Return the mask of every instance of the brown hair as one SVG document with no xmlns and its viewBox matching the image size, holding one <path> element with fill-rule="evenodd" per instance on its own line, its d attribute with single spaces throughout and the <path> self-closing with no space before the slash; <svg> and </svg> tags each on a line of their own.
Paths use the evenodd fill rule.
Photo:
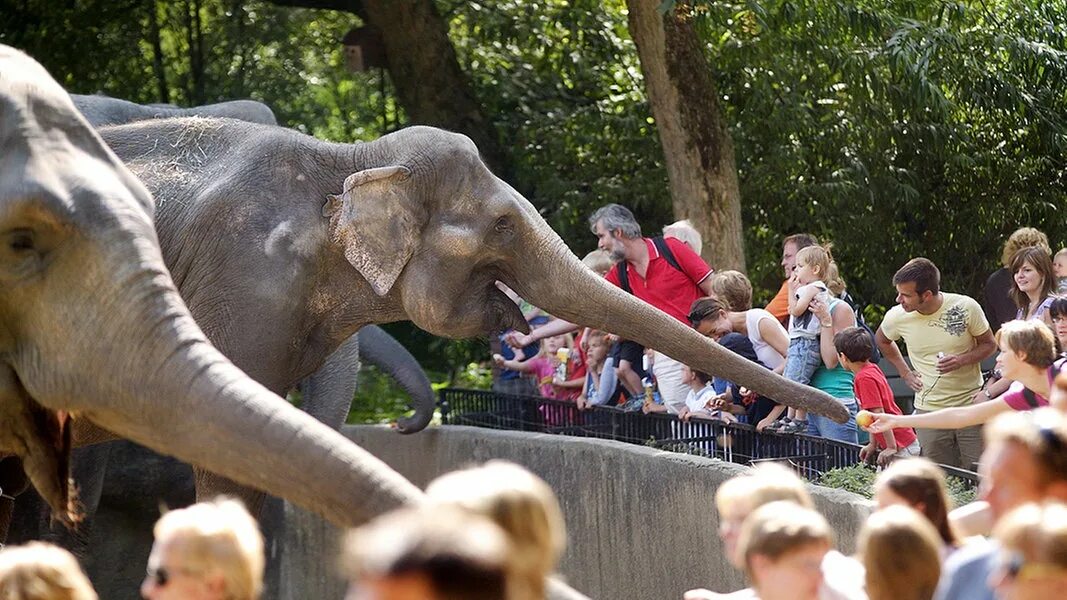
<svg viewBox="0 0 1067 600">
<path fill-rule="evenodd" d="M 1042 247 L 1046 253 L 1051 254 L 1051 248 L 1047 236 L 1042 232 L 1034 228 L 1028 227 L 1023 227 L 1014 231 L 1005 242 L 1002 250 L 1001 263 L 1005 268 L 1009 268 L 1012 259 L 1017 252 L 1023 248 L 1036 247 Z"/>
<path fill-rule="evenodd" d="M 717 298 L 709 297 L 703 297 L 692 302 L 688 316 L 689 323 L 695 328 L 701 322 L 708 319 L 718 319 L 720 313 L 725 313 L 730 311 L 730 307 L 723 301 Z"/>
<path fill-rule="evenodd" d="M 789 501 L 778 501 L 766 504 L 753 511 L 744 521 L 738 542 L 738 553 L 744 557 L 745 570 L 750 579 L 754 581 L 754 575 L 751 569 L 751 558 L 757 555 L 765 556 L 775 562 L 789 553 L 811 545 L 824 545 L 829 549 L 833 541 L 832 533 L 825 519 L 813 509 L 804 507 Z"/>
<path fill-rule="evenodd" d="M 730 310 L 739 312 L 748 310 L 752 308 L 752 298 L 753 292 L 751 283 L 745 275 L 735 270 L 727 270 L 712 274 L 711 287 L 715 295 L 729 306 Z"/>
<path fill-rule="evenodd" d="M 859 538 L 859 550 L 866 573 L 866 591 L 870 600 L 930 600 L 935 592 L 941 572 L 940 544 L 937 533 L 929 522 L 913 509 L 903 506 L 892 506 L 871 515 L 861 531 Z"/>
<path fill-rule="evenodd" d="M 1025 316 L 1028 311 L 1030 300 L 1029 296 L 1020 290 L 1014 280 L 1014 275 L 1028 262 L 1039 274 L 1042 278 L 1042 288 L 1040 292 L 1040 298 L 1044 299 L 1053 294 L 1056 288 L 1057 280 L 1055 276 L 1051 259 L 1047 248 L 1036 247 L 1022 248 L 1012 256 L 1009 269 L 1013 276 L 1009 294 L 1016 306 L 1022 310 Z"/>
<path fill-rule="evenodd" d="M 849 361 L 858 362 L 865 362 L 871 359 L 873 350 L 870 337 L 865 330 L 857 326 L 853 326 L 845 329 L 834 335 L 833 342 L 836 350 L 845 356 Z"/>
<path fill-rule="evenodd" d="M 916 293 L 920 295 L 928 291 L 935 293 L 940 293 L 940 272 L 934 263 L 928 259 L 922 257 L 918 257 L 910 260 L 895 273 L 892 282 L 895 286 L 907 282 L 915 282 Z"/>
<path fill-rule="evenodd" d="M 945 477 L 941 469 L 929 459 L 914 457 L 894 461 L 876 479 L 875 486 L 884 486 L 923 514 L 933 526 L 943 543 L 953 546 L 958 546 L 958 539 L 952 528 L 948 515 L 952 507 L 952 503 L 948 495 Z"/>
<path fill-rule="evenodd" d="M 783 249 L 786 244 L 793 244 L 798 251 L 806 247 L 816 245 L 818 244 L 816 237 L 807 233 L 798 233 L 786 237 L 782 243 Z"/>
<path fill-rule="evenodd" d="M 1012 320 L 1002 325 L 994 336 L 998 346 L 1003 339 L 1009 349 L 1018 354 L 1024 354 L 1023 362 L 1040 369 L 1046 369 L 1051 366 L 1056 359 L 1056 339 L 1052 332 L 1044 323 L 1037 321 Z"/>
</svg>

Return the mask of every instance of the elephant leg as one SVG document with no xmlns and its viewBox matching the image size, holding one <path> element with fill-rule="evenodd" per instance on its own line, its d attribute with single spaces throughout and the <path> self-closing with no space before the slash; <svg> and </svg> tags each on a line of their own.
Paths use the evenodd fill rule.
<svg viewBox="0 0 1067 600">
<path fill-rule="evenodd" d="M 360 352 L 359 333 L 352 336 L 338 347 L 326 360 L 318 370 L 304 379 L 299 385 L 303 400 L 302 408 L 313 417 L 334 429 L 338 429 L 344 424 L 356 390 L 360 365 L 359 350 Z"/>
</svg>

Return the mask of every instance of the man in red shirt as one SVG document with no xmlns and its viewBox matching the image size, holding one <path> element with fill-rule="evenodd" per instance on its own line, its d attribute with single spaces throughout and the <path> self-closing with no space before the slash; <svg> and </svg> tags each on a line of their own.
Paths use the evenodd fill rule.
<svg viewBox="0 0 1067 600">
<path fill-rule="evenodd" d="M 617 263 L 605 276 L 609 282 L 626 290 L 620 280 L 620 268 L 624 266 L 629 290 L 632 294 L 688 325 L 689 308 L 694 300 L 711 293 L 710 275 L 714 272 L 697 254 L 684 243 L 674 238 L 661 238 L 672 256 L 667 258 L 652 239 L 642 237 L 640 226 L 630 211 L 621 205 L 609 204 L 597 210 L 589 219 L 591 229 L 598 239 L 598 247 L 609 252 Z M 676 413 L 684 405 L 689 386 L 681 382 L 681 363 L 656 351 L 654 358 L 653 369 L 661 395 L 669 412 Z M 526 336 L 516 335 L 508 343 L 521 345 L 576 329 L 577 325 L 556 319 Z"/>
<path fill-rule="evenodd" d="M 861 327 L 850 327 L 836 334 L 833 341 L 843 367 L 854 374 L 854 394 L 861 408 L 873 413 L 884 413 L 900 415 L 901 411 L 894 399 L 892 391 L 884 374 L 876 364 L 871 362 L 872 348 L 869 334 Z M 883 466 L 895 458 L 911 456 L 919 456 L 921 448 L 914 430 L 910 428 L 893 428 L 891 437 L 881 433 L 872 433 L 870 441 L 860 452 L 860 459 L 865 461 L 876 452 L 876 462 Z"/>
</svg>

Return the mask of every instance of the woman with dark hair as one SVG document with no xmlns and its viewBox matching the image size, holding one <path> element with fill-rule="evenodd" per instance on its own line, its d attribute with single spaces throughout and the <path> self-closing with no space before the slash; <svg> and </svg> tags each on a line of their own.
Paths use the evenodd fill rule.
<svg viewBox="0 0 1067 600">
<path fill-rule="evenodd" d="M 1048 313 L 1050 317 L 1052 330 L 1056 338 L 1057 350 L 1061 357 L 1067 357 L 1067 296 L 1055 296 L 1049 306 Z"/>
<path fill-rule="evenodd" d="M 936 464 L 927 459 L 915 457 L 895 461 L 879 474 L 874 485 L 875 500 L 880 511 L 892 505 L 902 504 L 914 509 L 926 517 L 934 527 L 941 539 L 942 547 L 941 555 L 942 559 L 959 546 L 959 540 L 950 523 L 949 515 L 952 505 L 948 495 L 944 473 Z"/>
</svg>

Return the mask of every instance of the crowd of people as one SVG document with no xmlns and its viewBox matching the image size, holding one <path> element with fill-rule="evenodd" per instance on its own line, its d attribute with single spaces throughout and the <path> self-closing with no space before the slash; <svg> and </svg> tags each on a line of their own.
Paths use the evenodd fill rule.
<svg viewBox="0 0 1067 600">
<path fill-rule="evenodd" d="M 932 261 L 920 257 L 907 261 L 893 277 L 897 303 L 885 315 L 876 332 L 869 329 L 850 296 L 830 245 L 806 233 L 787 236 L 782 243 L 783 282 L 774 299 L 764 308 L 753 307 L 753 284 L 740 271 L 714 271 L 701 257 L 702 241 L 698 232 L 684 220 L 664 228 L 662 237 L 644 238 L 640 226 L 627 208 L 609 203 L 588 218 L 599 247 L 582 261 L 615 285 L 690 326 L 730 350 L 793 381 L 820 389 L 839 401 L 853 417 L 843 423 L 795 409 L 727 381 L 690 369 L 679 361 L 629 340 L 548 316 L 527 305 L 532 333 L 505 332 L 500 338 L 501 351 L 492 357 L 500 372 L 493 389 L 505 393 L 530 393 L 574 404 L 579 409 L 606 404 L 625 411 L 666 412 L 684 420 L 695 418 L 747 423 L 762 431 L 801 433 L 855 443 L 866 442 L 861 457 L 884 465 L 896 458 L 921 455 L 943 465 L 974 469 L 983 448 L 982 424 L 1001 412 L 1048 406 L 1067 346 L 1067 248 L 1054 254 L 1045 235 L 1034 228 L 1019 228 L 1004 244 L 1003 267 L 991 276 L 984 292 L 985 306 L 965 295 L 941 290 L 941 272 Z M 915 393 L 913 414 L 903 415 L 879 362 L 888 362 Z M 980 364 L 999 350 L 996 369 L 984 374 Z M 865 410 L 870 426 L 858 427 L 855 416 Z M 906 344 L 907 360 L 897 344 Z"/>
</svg>

